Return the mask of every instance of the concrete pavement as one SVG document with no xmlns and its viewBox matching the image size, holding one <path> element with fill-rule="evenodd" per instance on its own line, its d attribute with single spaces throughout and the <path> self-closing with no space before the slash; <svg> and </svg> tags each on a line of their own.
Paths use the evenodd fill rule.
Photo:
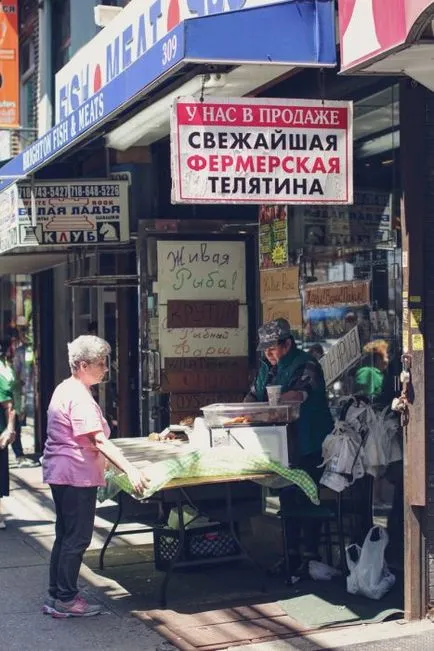
<svg viewBox="0 0 434 651">
<path fill-rule="evenodd" d="M 9 651 L 100 651 L 144 651 L 169 651 L 174 648 L 161 637 L 130 615 L 131 607 L 130 596 L 119 584 L 99 576 L 84 567 L 80 586 L 90 599 L 105 604 L 107 614 L 98 617 L 62 620 L 58 620 L 42 615 L 41 610 L 47 587 L 49 551 L 53 542 L 54 526 L 54 517 L 49 491 L 41 482 L 41 468 L 27 468 L 11 470 L 11 496 L 3 501 L 7 517 L 7 529 L 0 532 L 0 648 Z M 92 545 L 101 546 L 101 536 L 97 531 Z"/>
<path fill-rule="evenodd" d="M 11 469 L 11 497 L 3 501 L 8 513 L 8 528 L 0 533 L 0 649 L 11 651 L 95 651 L 100 649 L 106 651 L 171 651 L 175 648 L 144 623 L 131 616 L 131 611 L 144 608 L 139 595 L 129 593 L 122 583 L 93 572 L 90 568 L 83 566 L 80 585 L 90 599 L 103 603 L 107 614 L 96 618 L 65 620 L 57 620 L 42 615 L 40 608 L 46 593 L 49 553 L 54 537 L 54 513 L 49 488 L 42 484 L 40 468 Z M 353 651 L 398 651 L 402 650 L 423 651 L 434 648 L 434 625 L 427 620 L 416 623 L 392 622 L 381 624 L 360 625 L 313 633 L 306 636 L 232 648 L 238 651 L 317 651 L 322 650 Z M 111 523 L 98 514 L 91 549 L 100 549 Z M 114 539 L 112 545 L 122 547 L 150 542 L 148 533 Z"/>
</svg>

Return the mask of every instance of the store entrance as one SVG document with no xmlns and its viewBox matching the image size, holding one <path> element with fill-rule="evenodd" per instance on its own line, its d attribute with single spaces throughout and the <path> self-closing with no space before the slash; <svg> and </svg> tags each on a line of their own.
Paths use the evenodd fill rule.
<svg viewBox="0 0 434 651">
<path fill-rule="evenodd" d="M 256 224 L 239 223 L 182 221 L 172 223 L 172 234 L 168 235 L 164 222 L 158 228 L 158 223 L 142 224 L 139 249 L 141 384 L 141 430 L 144 435 L 161 431 L 164 427 L 192 420 L 201 414 L 200 407 L 215 402 L 240 402 L 248 389 L 249 367 L 255 367 L 254 333 L 257 321 L 254 294 Z M 247 269 L 252 277 L 247 283 Z"/>
</svg>

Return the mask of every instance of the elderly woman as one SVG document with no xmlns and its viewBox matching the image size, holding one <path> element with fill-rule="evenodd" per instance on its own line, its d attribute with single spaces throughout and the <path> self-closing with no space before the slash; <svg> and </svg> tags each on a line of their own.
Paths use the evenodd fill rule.
<svg viewBox="0 0 434 651">
<path fill-rule="evenodd" d="M 110 433 L 109 428 L 100 408 L 93 398 L 90 388 L 102 381 L 107 371 L 107 357 L 111 351 L 110 345 L 101 338 L 91 335 L 81 335 L 68 345 L 68 355 L 72 376 L 57 385 L 48 408 L 47 436 L 42 463 L 44 481 L 50 485 L 56 509 L 56 536 L 51 555 L 49 594 L 43 606 L 43 612 L 54 617 L 75 617 L 96 615 L 102 611 L 100 606 L 90 604 L 78 593 L 77 582 L 84 553 L 91 541 L 96 507 L 97 487 L 104 485 L 104 474 L 105 458 L 126 474 L 136 492 L 143 492 L 148 483 L 146 477 L 126 460 L 123 455 L 108 439 Z"/>
<path fill-rule="evenodd" d="M 6 524 L 2 510 L 1 498 L 9 496 L 9 479 L 8 456 L 8 445 L 14 441 L 15 437 L 15 411 L 13 408 L 13 382 L 6 376 L 0 374 L 0 529 L 6 529 Z M 7 365 L 6 355 L 9 345 L 8 341 L 0 341 L 0 370 Z"/>
</svg>

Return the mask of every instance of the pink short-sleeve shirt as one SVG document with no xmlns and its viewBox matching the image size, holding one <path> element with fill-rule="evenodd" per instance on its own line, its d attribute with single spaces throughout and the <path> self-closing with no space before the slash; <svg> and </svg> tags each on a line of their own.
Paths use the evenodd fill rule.
<svg viewBox="0 0 434 651">
<path fill-rule="evenodd" d="M 103 431 L 106 437 L 110 437 L 110 430 L 99 406 L 94 399 L 89 389 L 80 381 L 72 377 L 57 385 L 48 408 L 47 435 L 42 462 L 44 483 L 53 484 L 70 485 L 80 487 L 105 486 L 104 475 L 105 458 L 95 447 L 89 439 L 87 435 L 92 432 Z"/>
</svg>

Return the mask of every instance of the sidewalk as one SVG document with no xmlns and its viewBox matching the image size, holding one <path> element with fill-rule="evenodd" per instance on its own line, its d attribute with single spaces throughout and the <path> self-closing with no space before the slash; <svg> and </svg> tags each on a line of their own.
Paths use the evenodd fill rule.
<svg viewBox="0 0 434 651">
<path fill-rule="evenodd" d="M 47 585 L 49 552 L 53 543 L 54 517 L 49 489 L 41 483 L 41 468 L 11 469 L 11 494 L 4 502 L 8 528 L 0 533 L 0 594 L 1 648 L 10 651 L 117 651 L 124 649 L 131 651 L 169 651 L 174 648 L 156 633 L 131 616 L 130 611 L 135 605 L 129 601 L 130 596 L 119 584 L 96 575 L 84 566 L 80 585 L 89 598 L 105 605 L 107 614 L 98 617 L 77 619 L 57 620 L 41 614 L 41 606 L 46 595 Z M 101 536 L 97 533 L 92 544 L 101 547 Z"/>
<path fill-rule="evenodd" d="M 148 625 L 150 619 L 145 616 L 140 619 L 131 616 L 132 611 L 144 611 L 142 594 L 127 591 L 121 574 L 118 582 L 83 566 L 81 588 L 92 599 L 104 604 L 107 614 L 95 618 L 58 620 L 42 615 L 40 608 L 46 593 L 49 553 L 53 541 L 54 519 L 50 491 L 41 481 L 41 468 L 11 469 L 11 496 L 3 502 L 8 514 L 8 528 L 0 533 L 1 648 L 10 651 L 118 651 L 171 651 L 175 648 Z M 368 648 L 374 651 L 406 649 L 422 651 L 434 648 L 434 625 L 426 620 L 412 624 L 400 622 L 352 626 L 337 630 L 317 631 L 289 639 L 269 640 L 259 644 L 224 646 L 239 651 L 293 651 L 346 650 L 363 651 Z M 91 547 L 95 553 L 100 549 L 111 523 L 98 515 Z M 114 539 L 112 545 L 117 547 L 120 553 L 128 547 L 143 543 L 145 534 Z M 212 633 L 212 622 L 203 622 L 197 634 L 203 629 L 203 650 L 208 646 L 206 640 Z M 185 650 L 197 647 L 173 640 L 177 648 Z M 249 622 L 239 622 L 239 626 L 248 626 Z M 125 572 L 136 571 L 131 565 Z M 223 647 L 211 645 L 209 649 Z"/>
</svg>

